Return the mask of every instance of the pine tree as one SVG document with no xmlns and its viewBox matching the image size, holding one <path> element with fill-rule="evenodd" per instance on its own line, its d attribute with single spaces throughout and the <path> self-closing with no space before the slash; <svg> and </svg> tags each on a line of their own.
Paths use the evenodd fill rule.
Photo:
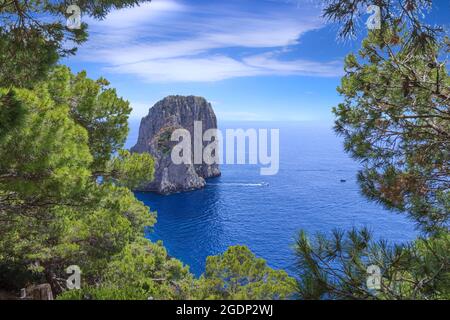
<svg viewBox="0 0 450 320">
<path fill-rule="evenodd" d="M 200 299 L 239 300 L 274 300 L 292 298 L 295 291 L 295 280 L 282 270 L 274 270 L 268 267 L 265 260 L 258 258 L 245 246 L 232 246 L 222 255 L 207 257 L 206 269 L 205 273 L 201 276 L 198 282 L 197 295 Z"/>
<path fill-rule="evenodd" d="M 78 46 L 88 39 L 88 25 L 83 22 L 79 28 L 68 28 L 65 23 L 70 15 L 67 11 L 70 5 L 74 4 L 73 1 L 63 0 L 52 1 L 48 0 L 0 0 L 0 87 L 7 87 L 11 86 L 28 87 L 33 86 L 36 80 L 43 79 L 51 68 L 55 66 L 61 56 L 67 56 L 75 54 Z M 132 7 L 144 2 L 148 2 L 151 0 L 81 0 L 75 2 L 81 11 L 82 16 L 97 19 L 103 19 L 113 9 Z"/>
<path fill-rule="evenodd" d="M 448 39 L 442 35 L 441 28 L 432 28 L 419 19 L 421 10 L 432 5 L 431 1 L 410 0 L 395 2 L 381 0 L 374 3 L 381 7 L 383 21 L 379 30 L 371 30 L 364 41 L 358 55 L 350 54 L 345 58 L 345 75 L 338 90 L 345 100 L 333 110 L 337 118 L 335 128 L 336 132 L 344 137 L 345 150 L 363 165 L 357 177 L 363 193 L 370 199 L 377 202 L 394 211 L 404 213 L 421 229 L 424 235 L 413 243 L 394 246 L 373 240 L 368 230 L 336 231 L 329 238 L 321 234 L 312 240 L 303 231 L 298 236 L 296 249 L 300 279 L 298 285 L 300 296 L 306 299 L 447 299 L 450 295 L 450 260 L 449 225 L 450 199 L 449 195 L 450 133 L 450 78 L 448 74 L 446 56 L 450 49 Z M 325 17 L 342 24 L 341 36 L 355 35 L 355 20 L 369 1 L 349 1 L 331 0 L 326 2 Z M 380 268 L 381 287 L 375 291 L 368 289 L 366 281 L 369 276 L 368 269 L 372 264 Z"/>
<path fill-rule="evenodd" d="M 12 99 L 23 108 L 23 121 L 6 131 L 0 142 L 0 246 L 0 265 L 4 267 L 15 265 L 21 274 L 29 274 L 28 280 L 42 278 L 51 283 L 55 293 L 62 291 L 65 284 L 58 280 L 65 277 L 65 268 L 73 264 L 79 265 L 85 272 L 87 279 L 96 279 L 109 262 L 111 256 L 117 255 L 129 244 L 142 241 L 145 228 L 154 224 L 155 216 L 149 213 L 149 209 L 136 199 L 130 189 L 136 187 L 142 182 L 151 180 L 153 175 L 153 160 L 149 154 L 137 155 L 121 150 L 128 132 L 127 117 L 130 110 L 127 102 L 117 96 L 114 91 L 105 87 L 105 80 L 93 81 L 86 78 L 84 73 L 77 75 L 71 74 L 68 68 L 60 67 L 53 72 L 59 76 L 35 85 L 35 89 L 0 89 L 0 101 Z M 18 287 L 26 283 L 15 283 Z"/>
</svg>

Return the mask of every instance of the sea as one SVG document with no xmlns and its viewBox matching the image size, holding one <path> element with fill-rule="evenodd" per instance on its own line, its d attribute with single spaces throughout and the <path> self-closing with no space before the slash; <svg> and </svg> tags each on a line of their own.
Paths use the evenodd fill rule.
<svg viewBox="0 0 450 320">
<path fill-rule="evenodd" d="M 293 248 L 297 234 L 302 230 L 313 236 L 318 233 L 330 234 L 334 229 L 348 230 L 354 227 L 366 227 L 373 232 L 375 239 L 384 239 L 394 244 L 407 243 L 419 235 L 413 223 L 404 214 L 387 210 L 377 203 L 367 200 L 361 193 L 357 180 L 357 171 L 362 166 L 343 151 L 343 137 L 338 137 L 332 129 L 332 123 L 314 122 L 219 122 L 219 127 L 224 133 L 226 129 L 279 129 L 279 150 L 280 154 L 278 175 L 264 176 L 260 174 L 260 165 L 243 164 L 239 165 L 227 164 L 221 165 L 222 176 L 208 180 L 205 189 L 166 196 L 149 193 L 136 193 L 136 197 L 157 213 L 157 224 L 147 232 L 147 237 L 153 241 L 162 240 L 170 255 L 189 265 L 191 271 L 197 276 L 204 272 L 206 257 L 223 253 L 231 245 L 247 245 L 257 257 L 265 259 L 270 267 L 285 270 L 295 276 L 295 257 Z M 125 147 L 131 147 L 136 143 L 139 130 L 139 121 L 130 121 L 130 133 Z"/>
</svg>

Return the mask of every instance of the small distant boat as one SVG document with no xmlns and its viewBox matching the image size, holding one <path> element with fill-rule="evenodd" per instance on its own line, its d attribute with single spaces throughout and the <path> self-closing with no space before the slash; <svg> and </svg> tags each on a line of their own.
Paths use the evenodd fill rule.
<svg viewBox="0 0 450 320">
<path fill-rule="evenodd" d="M 347 181 L 345 179 L 341 179 L 340 181 L 341 183 L 345 183 Z"/>
</svg>

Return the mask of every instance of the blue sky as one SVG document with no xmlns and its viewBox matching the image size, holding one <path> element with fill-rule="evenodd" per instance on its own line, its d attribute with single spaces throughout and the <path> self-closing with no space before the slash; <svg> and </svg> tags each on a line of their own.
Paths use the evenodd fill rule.
<svg viewBox="0 0 450 320">
<path fill-rule="evenodd" d="M 336 37 L 337 27 L 326 23 L 320 17 L 320 7 L 310 0 L 154 0 L 137 7 L 111 12 L 104 21 L 83 20 L 89 24 L 90 38 L 79 50 L 77 55 L 63 61 L 75 71 L 86 70 L 91 78 L 105 76 L 124 98 L 130 101 L 133 108 L 131 119 L 141 118 L 155 102 L 170 94 L 193 95 L 203 96 L 212 103 L 219 120 L 265 121 L 269 120 L 282 121 L 288 120 L 299 121 L 309 120 L 332 122 L 331 107 L 339 103 L 340 99 L 335 90 L 342 74 L 342 61 L 346 54 L 359 48 L 359 41 L 337 42 Z M 436 14 L 448 24 L 448 0 L 440 1 L 445 9 Z"/>
</svg>

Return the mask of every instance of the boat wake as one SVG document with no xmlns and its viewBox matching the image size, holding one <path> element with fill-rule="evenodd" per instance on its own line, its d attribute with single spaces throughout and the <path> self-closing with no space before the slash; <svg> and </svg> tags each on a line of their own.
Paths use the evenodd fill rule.
<svg viewBox="0 0 450 320">
<path fill-rule="evenodd" d="M 231 182 L 225 182 L 223 183 L 208 183 L 208 185 L 221 186 L 227 186 L 246 187 L 262 187 L 269 186 L 269 184 L 265 182 L 257 183 L 249 183 Z"/>
</svg>

